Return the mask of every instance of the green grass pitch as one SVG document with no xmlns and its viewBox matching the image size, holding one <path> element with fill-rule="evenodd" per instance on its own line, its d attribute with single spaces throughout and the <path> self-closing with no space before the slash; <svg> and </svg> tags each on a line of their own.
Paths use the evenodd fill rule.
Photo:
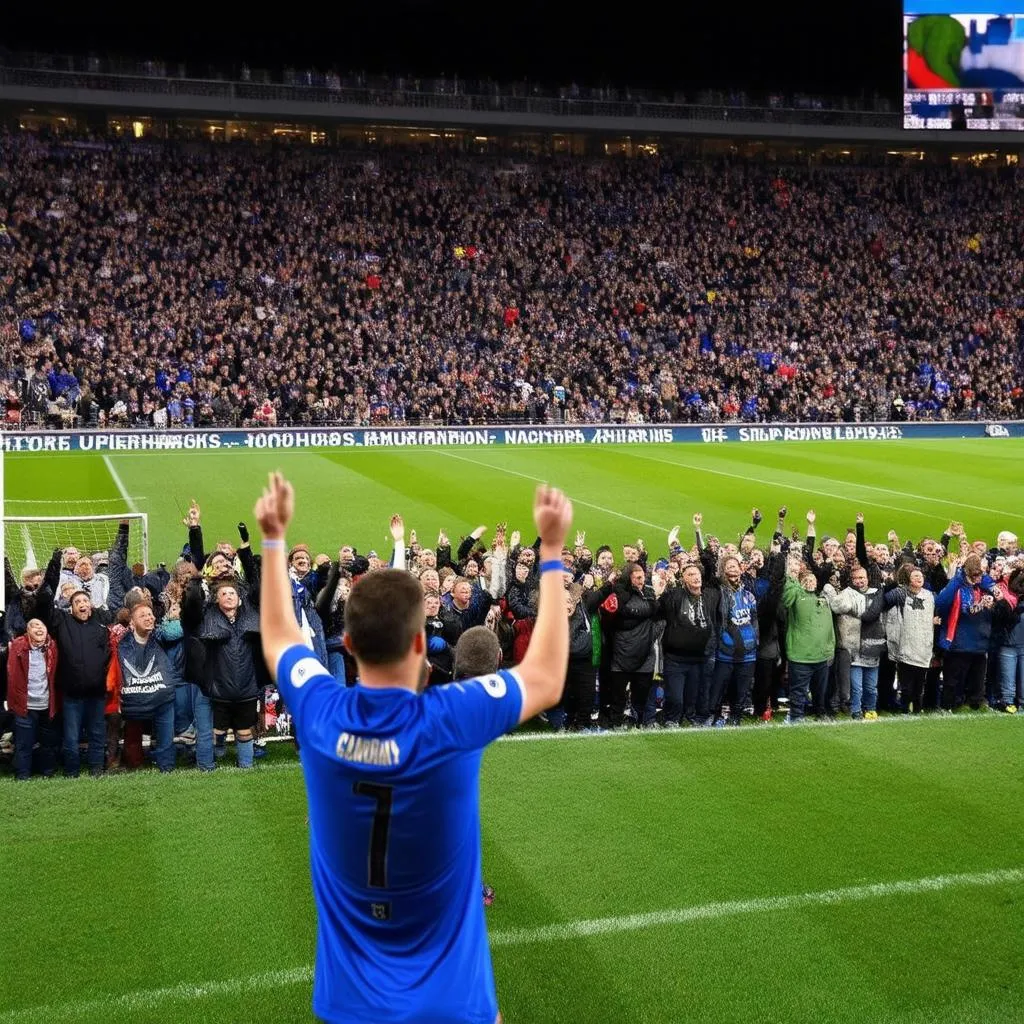
<svg viewBox="0 0 1024 1024">
<path fill-rule="evenodd" d="M 1018 718 L 965 714 L 949 718 L 786 728 L 782 726 L 500 742 L 485 757 L 482 784 L 485 877 L 498 893 L 488 914 L 500 1003 L 508 1022 L 875 1021 L 900 1024 L 1020 1022 L 1024 1017 L 1020 951 L 1024 936 L 1024 747 Z M 308 1021 L 315 923 L 310 887 L 301 771 L 289 750 L 279 746 L 252 772 L 153 774 L 0 785 L 0 869 L 6 914 L 0 950 L 0 1023 Z M 783 502 L 800 525 L 809 506 L 819 512 L 819 532 L 841 533 L 863 510 L 870 538 L 937 536 L 951 519 L 963 520 L 972 539 L 1019 527 L 1022 442 L 956 442 L 502 450 L 166 453 L 64 456 L 9 455 L 5 458 L 7 514 L 44 514 L 44 501 L 95 503 L 90 511 L 116 511 L 125 491 L 150 518 L 152 557 L 172 561 L 185 538 L 176 501 L 200 500 L 208 540 L 233 539 L 269 469 L 282 468 L 296 483 L 299 507 L 291 538 L 333 553 L 343 541 L 386 553 L 388 516 L 399 511 L 426 542 L 504 519 L 532 540 L 529 503 L 535 479 L 560 484 L 576 501 L 576 520 L 592 545 L 645 539 L 651 552 L 662 550 L 666 529 L 703 511 L 707 528 L 724 539 L 741 534 L 756 503 L 769 521 Z"/>
</svg>

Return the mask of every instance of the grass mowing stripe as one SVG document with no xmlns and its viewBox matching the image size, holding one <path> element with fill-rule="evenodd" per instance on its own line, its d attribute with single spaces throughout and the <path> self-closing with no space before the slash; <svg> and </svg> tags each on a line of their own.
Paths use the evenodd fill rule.
<svg viewBox="0 0 1024 1024">
<path fill-rule="evenodd" d="M 772 480 L 752 476 L 747 473 L 736 473 L 704 466 L 699 466 L 637 454 L 632 457 L 645 461 L 653 462 L 685 470 L 743 480 L 749 483 L 756 484 L 832 498 L 875 508 L 880 508 L 912 515 L 931 518 L 930 514 L 919 509 L 911 509 L 900 506 L 857 498 L 848 494 L 842 494 L 823 490 L 817 487 L 806 487 L 779 480 Z"/>
<path fill-rule="evenodd" d="M 807 493 L 816 493 L 841 500 L 858 501 L 848 496 L 774 481 L 755 478 L 745 473 L 733 473 L 649 456 L 633 452 L 634 457 L 653 462 L 744 480 L 751 482 L 791 489 Z M 888 488 L 851 481 L 856 488 L 898 495 L 912 499 L 1006 516 L 1015 517 L 1019 513 L 970 504 L 962 501 L 942 499 L 912 493 L 905 490 Z M 912 511 L 901 507 L 861 500 L 863 504 L 905 512 Z M 819 477 L 823 482 L 842 484 L 847 482 L 828 477 Z M 914 510 L 914 514 L 927 515 L 919 510 Z"/>
<path fill-rule="evenodd" d="M 429 449 L 432 453 L 441 455 L 508 475 L 522 478 L 537 483 L 546 482 L 541 478 L 536 477 L 489 463 L 472 459 L 439 449 Z M 668 532 L 668 527 L 624 514 L 611 509 L 570 496 L 571 500 L 576 504 L 587 507 L 624 520 Z"/>
<path fill-rule="evenodd" d="M 85 1001 L 43 1005 L 0 1013 L 0 1024 L 31 1024 L 36 1021 L 68 1020 L 121 1010 L 136 1013 L 156 1009 L 170 1003 L 193 1002 L 205 999 L 246 995 L 283 986 L 311 982 L 313 974 L 312 967 L 306 966 L 270 971 L 246 977 L 199 983 L 186 983 L 155 989 L 114 994 Z"/>
<path fill-rule="evenodd" d="M 648 913 L 572 921 L 533 928 L 517 928 L 491 934 L 490 946 L 501 947 L 571 942 L 575 939 L 637 931 L 750 914 L 775 913 L 808 907 L 826 906 L 940 892 L 955 889 L 1024 884 L 1024 869 L 1010 868 L 974 873 L 962 873 L 868 884 L 790 895 L 711 903 Z M 289 985 L 310 983 L 313 973 L 309 965 L 233 979 L 198 983 L 184 983 L 157 989 L 137 991 L 74 1003 L 50 1004 L 0 1013 L 0 1024 L 31 1024 L 36 1021 L 67 1020 L 113 1009 L 135 1012 L 156 1009 L 167 1003 L 193 1002 L 208 998 L 245 995 Z"/>
<path fill-rule="evenodd" d="M 746 914 L 779 912 L 794 909 L 936 892 L 956 888 L 1024 884 L 1024 869 L 1014 868 L 975 873 L 954 874 L 853 886 L 799 894 L 711 903 L 662 911 L 568 922 L 532 928 L 514 929 L 490 935 L 491 946 L 513 946 L 552 942 L 565 942 L 578 938 L 628 932 Z"/>
<path fill-rule="evenodd" d="M 130 495 L 116 470 L 113 465 L 111 458 L 107 455 L 103 455 L 103 461 L 111 479 L 131 512 L 137 513 L 139 510 L 134 500 Z"/>
</svg>

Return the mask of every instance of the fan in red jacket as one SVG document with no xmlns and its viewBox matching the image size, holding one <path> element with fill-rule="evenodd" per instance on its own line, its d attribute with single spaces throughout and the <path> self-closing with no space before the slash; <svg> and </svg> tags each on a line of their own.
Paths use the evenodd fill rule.
<svg viewBox="0 0 1024 1024">
<path fill-rule="evenodd" d="M 11 642 L 8 655 L 8 707 L 15 717 L 15 775 L 17 780 L 27 780 L 32 774 L 34 748 L 39 744 L 37 753 L 39 770 L 46 778 L 55 774 L 60 737 L 55 721 L 59 706 L 59 696 L 54 683 L 58 661 L 57 645 L 40 619 L 31 619 L 27 624 L 26 633 Z"/>
</svg>

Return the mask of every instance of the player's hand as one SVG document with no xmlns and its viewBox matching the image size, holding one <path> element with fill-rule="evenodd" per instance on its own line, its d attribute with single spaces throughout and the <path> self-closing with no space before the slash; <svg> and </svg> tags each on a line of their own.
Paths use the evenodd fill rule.
<svg viewBox="0 0 1024 1024">
<path fill-rule="evenodd" d="M 279 472 L 274 472 L 269 475 L 268 485 L 256 504 L 254 512 L 264 538 L 269 539 L 282 539 L 294 514 L 294 488 Z M 198 506 L 192 503 L 198 514 Z"/>
<path fill-rule="evenodd" d="M 391 517 L 390 524 L 390 532 L 393 539 L 396 542 L 404 538 L 405 534 L 404 522 L 402 516 L 396 514 Z"/>
<path fill-rule="evenodd" d="M 569 529 L 571 525 L 573 511 L 571 502 L 560 490 L 543 485 L 537 488 L 534 505 L 534 519 L 538 534 L 543 545 L 551 547 L 563 547 Z"/>
</svg>

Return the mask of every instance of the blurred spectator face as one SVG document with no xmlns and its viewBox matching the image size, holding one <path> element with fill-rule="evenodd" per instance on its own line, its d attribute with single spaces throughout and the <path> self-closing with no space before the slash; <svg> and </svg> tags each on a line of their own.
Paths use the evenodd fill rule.
<svg viewBox="0 0 1024 1024">
<path fill-rule="evenodd" d="M 452 575 L 447 575 L 442 579 L 441 586 L 441 591 L 442 595 L 446 594 L 451 592 L 455 583 L 456 576 Z"/>
<path fill-rule="evenodd" d="M 425 615 L 429 618 L 435 617 L 439 614 L 440 608 L 440 595 L 435 591 L 431 591 L 424 594 L 424 605 Z"/>
<path fill-rule="evenodd" d="M 132 612 L 131 619 L 132 626 L 136 633 L 147 638 L 150 635 L 155 627 L 155 616 L 152 607 L 148 604 L 143 602 L 136 605 Z"/>
<path fill-rule="evenodd" d="M 80 556 L 78 549 L 73 546 L 64 549 L 63 562 L 63 567 L 67 569 L 73 569 Z"/>
<path fill-rule="evenodd" d="M 236 612 L 239 606 L 239 597 L 236 589 L 232 586 L 220 586 L 217 591 L 216 598 L 216 603 L 221 612 L 229 616 Z"/>
<path fill-rule="evenodd" d="M 354 550 L 352 546 L 346 545 L 341 548 L 339 554 L 339 560 L 343 566 L 347 566 L 352 563 L 354 556 Z"/>
<path fill-rule="evenodd" d="M 645 584 L 645 574 L 643 569 L 639 568 L 634 568 L 630 574 L 630 583 L 632 587 L 638 590 L 642 590 Z"/>
<path fill-rule="evenodd" d="M 846 558 L 844 550 L 837 547 L 832 558 L 833 564 L 836 570 L 843 571 L 846 567 Z"/>
<path fill-rule="evenodd" d="M 622 548 L 623 560 L 625 563 L 638 561 L 639 553 L 636 547 L 627 545 Z"/>
<path fill-rule="evenodd" d="M 291 560 L 291 566 L 300 578 L 305 576 L 310 572 L 312 565 L 310 554 L 302 549 L 294 554 Z"/>
<path fill-rule="evenodd" d="M 528 565 L 523 562 L 519 562 L 516 566 L 515 571 L 515 580 L 521 585 L 525 584 L 529 576 L 530 569 Z"/>
<path fill-rule="evenodd" d="M 854 569 L 851 575 L 851 581 L 853 588 L 863 593 L 868 589 L 868 575 L 866 569 L 858 568 Z"/>
<path fill-rule="evenodd" d="M 933 541 L 927 540 L 922 546 L 922 551 L 924 559 L 927 565 L 932 566 L 939 564 L 941 560 L 941 547 Z"/>
<path fill-rule="evenodd" d="M 914 568 L 911 572 L 909 578 L 909 585 L 911 593 L 916 593 L 922 589 L 924 585 L 924 574 L 920 569 Z"/>
<path fill-rule="evenodd" d="M 71 612 L 73 617 L 82 622 L 87 621 L 90 617 L 92 610 L 91 599 L 85 594 L 80 593 L 75 595 L 71 602 Z"/>
<path fill-rule="evenodd" d="M 839 547 L 838 541 L 833 538 L 831 538 L 822 544 L 822 550 L 826 559 L 832 559 Z"/>
<path fill-rule="evenodd" d="M 440 591 L 440 579 L 436 570 L 431 568 L 426 570 L 421 574 L 420 581 L 424 591 L 429 590 Z"/>
<path fill-rule="evenodd" d="M 611 551 L 606 550 L 601 552 L 597 559 L 597 567 L 605 574 L 610 572 L 614 564 L 614 558 Z"/>
<path fill-rule="evenodd" d="M 890 559 L 890 552 L 888 546 L 885 544 L 881 543 L 876 545 L 873 550 L 876 562 L 883 564 L 887 564 Z"/>
<path fill-rule="evenodd" d="M 26 630 L 26 634 L 32 647 L 41 647 L 48 641 L 48 633 L 47 628 L 41 620 L 33 618 L 27 623 Z"/>
<path fill-rule="evenodd" d="M 727 558 L 723 564 L 723 573 L 728 584 L 734 588 L 738 587 L 741 579 L 741 567 L 737 558 L 733 556 Z"/>
<path fill-rule="evenodd" d="M 987 553 L 988 547 L 987 543 L 983 540 L 979 540 L 971 543 L 971 550 L 980 557 L 984 557 Z"/>
<path fill-rule="evenodd" d="M 751 552 L 748 562 L 750 569 L 755 572 L 759 571 L 764 565 L 764 557 L 763 552 L 758 549 Z"/>
<path fill-rule="evenodd" d="M 351 592 L 352 583 L 351 579 L 344 577 L 339 579 L 337 590 L 338 599 L 343 602 L 347 600 Z"/>
<path fill-rule="evenodd" d="M 194 564 L 188 560 L 182 559 L 175 564 L 172 579 L 177 582 L 180 586 L 184 587 L 190 579 L 198 575 L 198 571 Z"/>
<path fill-rule="evenodd" d="M 531 569 L 536 559 L 536 554 L 532 548 L 525 548 L 520 552 L 519 560 L 526 563 Z"/>
<path fill-rule="evenodd" d="M 745 534 L 741 540 L 739 547 L 740 553 L 747 557 L 754 549 L 755 547 L 755 536 L 750 534 Z"/>
<path fill-rule="evenodd" d="M 369 571 L 377 571 L 385 567 L 385 563 L 377 556 L 368 557 Z"/>
<path fill-rule="evenodd" d="M 562 564 L 565 569 L 570 570 L 573 568 L 575 559 L 572 551 L 563 551 L 561 558 Z"/>
<path fill-rule="evenodd" d="M 695 566 L 690 565 L 683 570 L 682 577 L 683 583 L 689 593 L 694 596 L 700 595 L 702 588 L 702 578 L 700 570 Z"/>
<path fill-rule="evenodd" d="M 233 572 L 233 566 L 231 562 L 223 552 L 217 552 L 213 554 L 210 563 L 210 570 L 214 576 L 227 575 Z"/>
<path fill-rule="evenodd" d="M 455 605 L 461 609 L 465 609 L 470 603 L 472 592 L 471 584 L 464 580 L 461 580 L 452 587 L 452 594 Z"/>
<path fill-rule="evenodd" d="M 799 582 L 804 590 L 813 593 L 817 590 L 817 579 L 813 572 L 805 571 L 800 575 Z"/>
<path fill-rule="evenodd" d="M 844 550 L 848 560 L 852 562 L 856 555 L 856 534 L 848 531 L 844 544 Z"/>
<path fill-rule="evenodd" d="M 29 593 L 33 593 L 41 587 L 43 579 L 43 574 L 38 570 L 34 569 L 32 570 L 25 570 L 22 575 L 22 586 L 25 591 Z"/>
<path fill-rule="evenodd" d="M 990 571 L 993 578 L 997 580 L 1002 578 L 1006 569 L 1006 558 L 998 555 L 993 562 Z"/>
<path fill-rule="evenodd" d="M 228 541 L 220 541 L 217 545 L 215 550 L 225 555 L 229 560 L 233 561 L 236 554 L 234 547 Z"/>
<path fill-rule="evenodd" d="M 93 578 L 94 574 L 92 560 L 87 556 L 82 556 L 76 561 L 74 569 L 75 574 L 84 582 Z"/>
<path fill-rule="evenodd" d="M 436 568 L 436 555 L 433 549 L 425 548 L 419 551 L 418 560 L 420 565 L 425 568 Z"/>
<path fill-rule="evenodd" d="M 479 566 L 477 562 L 471 559 L 465 566 L 465 576 L 470 579 L 476 579 L 479 575 Z"/>
</svg>

